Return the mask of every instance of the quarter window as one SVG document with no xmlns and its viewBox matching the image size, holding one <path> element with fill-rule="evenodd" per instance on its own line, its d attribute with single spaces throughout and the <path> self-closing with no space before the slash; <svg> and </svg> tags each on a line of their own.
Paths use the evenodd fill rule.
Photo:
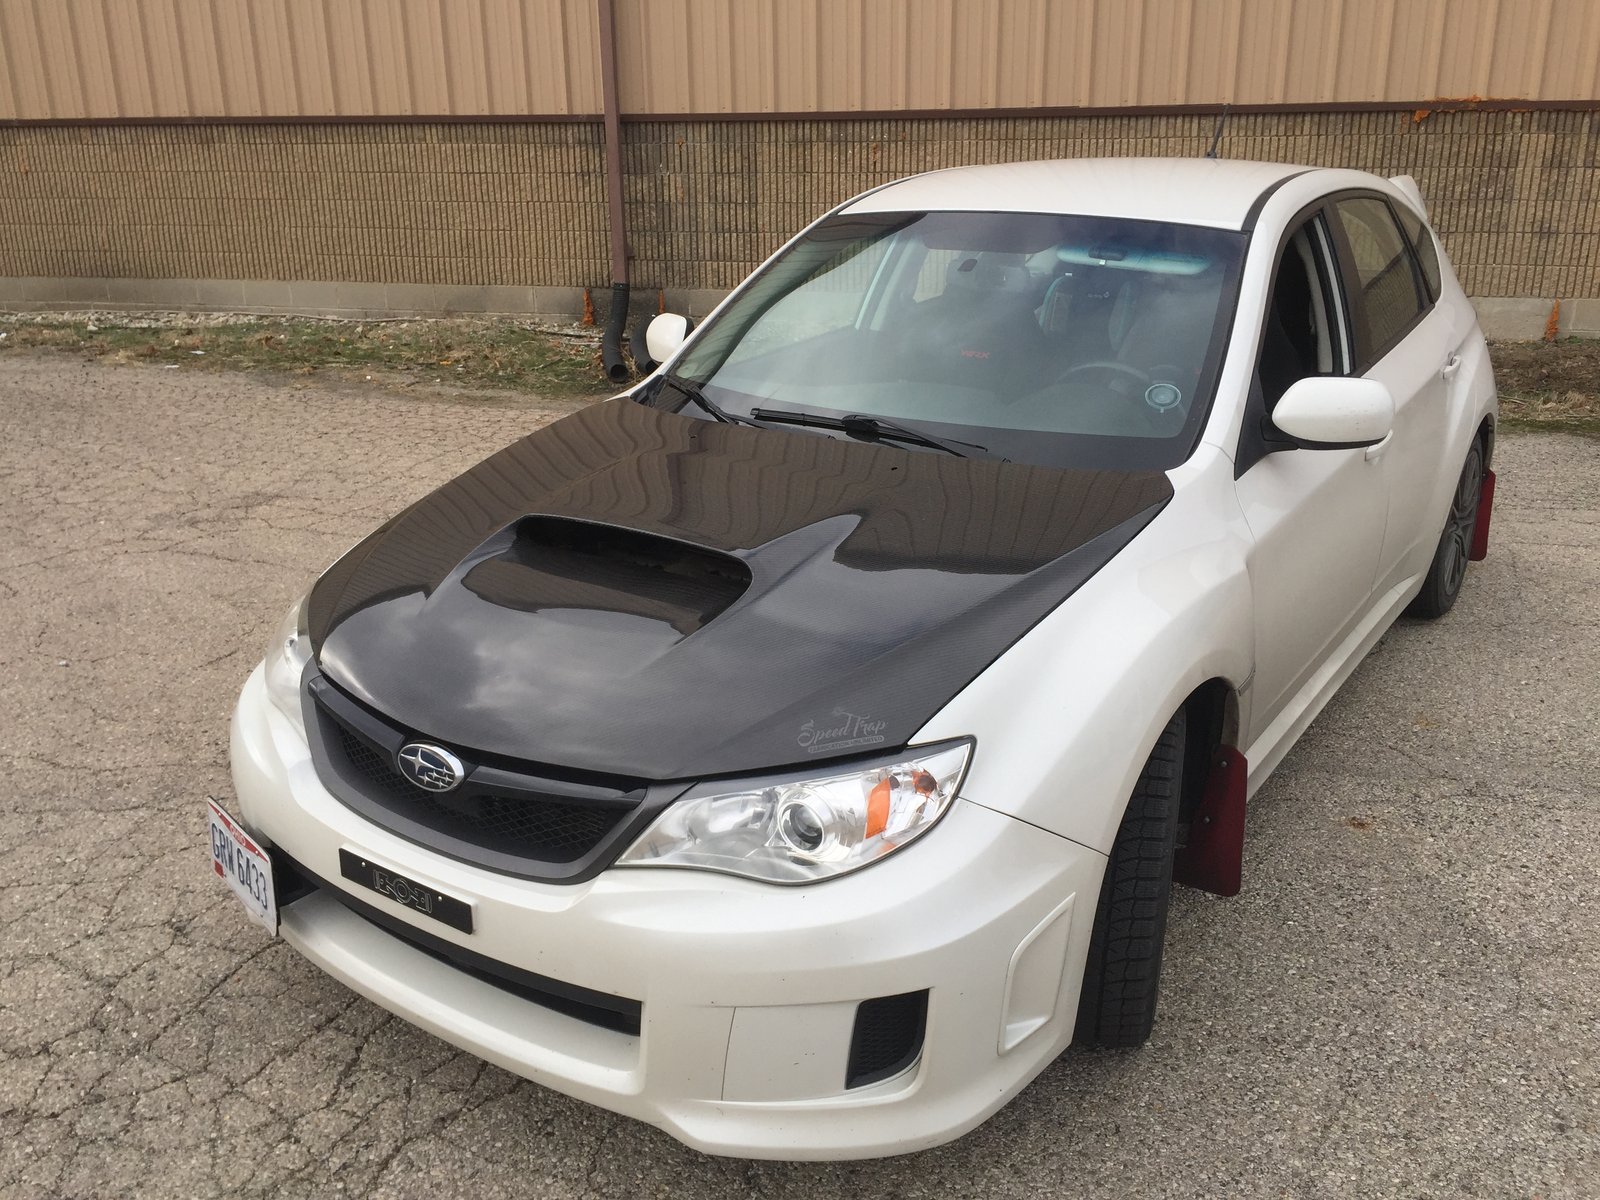
<svg viewBox="0 0 1600 1200">
<path fill-rule="evenodd" d="M 1377 198 L 1362 197 L 1338 201 L 1335 209 L 1353 261 L 1361 296 L 1356 315 L 1365 361 L 1375 361 L 1401 338 L 1426 306 L 1419 292 L 1410 249 L 1387 203 Z"/>
</svg>

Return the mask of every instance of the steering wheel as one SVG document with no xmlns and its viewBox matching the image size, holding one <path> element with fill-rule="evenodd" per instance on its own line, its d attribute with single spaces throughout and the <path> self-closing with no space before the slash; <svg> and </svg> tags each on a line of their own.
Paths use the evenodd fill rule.
<svg viewBox="0 0 1600 1200">
<path fill-rule="evenodd" d="M 1168 414 L 1172 409 L 1159 409 L 1150 401 L 1150 393 L 1156 385 L 1157 376 L 1124 362 L 1115 360 L 1095 360 L 1074 365 L 1057 377 L 1056 384 L 1061 384 L 1074 375 L 1092 371 L 1133 380 L 1134 389 L 1126 394 L 1122 388 L 1112 386 L 1107 390 L 1122 399 L 1115 406 L 1122 415 L 1140 426 L 1151 436 L 1163 435 L 1169 423 Z M 1167 383 L 1169 388 L 1177 395 L 1176 387 Z"/>
<path fill-rule="evenodd" d="M 1145 372 L 1129 364 L 1114 360 L 1096 360 L 1075 365 L 1062 372 L 1056 382 L 1061 382 L 1074 375 L 1093 370 L 1116 372 L 1130 376 L 1138 382 L 1147 385 L 1152 381 L 1152 377 Z"/>
</svg>

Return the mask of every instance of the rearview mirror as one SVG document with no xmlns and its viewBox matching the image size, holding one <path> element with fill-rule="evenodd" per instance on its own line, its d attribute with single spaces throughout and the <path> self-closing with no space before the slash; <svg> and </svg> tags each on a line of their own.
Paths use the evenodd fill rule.
<svg viewBox="0 0 1600 1200">
<path fill-rule="evenodd" d="M 1358 378 L 1313 376 L 1296 381 L 1280 398 L 1271 415 L 1273 425 L 1305 449 L 1357 448 L 1377 444 L 1390 434 L 1394 419 L 1394 401 L 1387 387 L 1373 380 Z"/>
<path fill-rule="evenodd" d="M 658 363 L 665 363 L 681 345 L 689 332 L 688 318 L 678 314 L 660 313 L 651 320 L 646 330 L 646 347 L 651 358 Z"/>
</svg>

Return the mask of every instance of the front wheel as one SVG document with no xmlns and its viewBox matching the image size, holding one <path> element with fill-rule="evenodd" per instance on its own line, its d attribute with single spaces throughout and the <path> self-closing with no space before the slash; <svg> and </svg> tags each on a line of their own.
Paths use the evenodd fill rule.
<svg viewBox="0 0 1600 1200">
<path fill-rule="evenodd" d="M 1459 594 L 1466 572 L 1471 550 L 1484 478 L 1483 448 L 1481 441 L 1474 439 L 1458 481 L 1445 527 L 1421 590 L 1406 611 L 1408 615 L 1428 619 L 1440 618 L 1452 608 Z"/>
<path fill-rule="evenodd" d="M 1185 712 L 1181 710 L 1168 722 L 1138 779 L 1107 862 L 1092 933 L 1074 1039 L 1077 1044 L 1101 1047 L 1129 1047 L 1143 1044 L 1153 1028 L 1159 986 L 1180 805 L 1186 735 Z"/>
</svg>

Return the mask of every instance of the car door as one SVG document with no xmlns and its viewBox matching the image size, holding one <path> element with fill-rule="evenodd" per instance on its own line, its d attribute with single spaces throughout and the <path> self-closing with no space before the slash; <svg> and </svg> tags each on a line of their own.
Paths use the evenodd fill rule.
<svg viewBox="0 0 1600 1200">
<path fill-rule="evenodd" d="M 1249 570 L 1254 601 L 1256 638 L 1249 739 L 1253 742 L 1285 708 L 1369 608 L 1377 572 L 1388 506 L 1383 466 L 1360 449 L 1298 449 L 1271 435 L 1271 409 L 1291 383 L 1309 374 L 1348 375 L 1353 359 L 1351 324 L 1329 214 L 1319 205 L 1296 218 L 1280 247 L 1259 344 L 1255 385 L 1235 465 L 1237 498 L 1253 539 Z"/>
<path fill-rule="evenodd" d="M 1448 381 L 1460 361 L 1454 355 L 1464 333 L 1455 329 L 1456 313 L 1436 303 L 1390 201 L 1376 194 L 1346 194 L 1333 201 L 1334 230 L 1351 309 L 1358 373 L 1384 384 L 1395 399 L 1394 429 L 1384 443 L 1365 450 L 1366 459 L 1380 464 L 1388 496 L 1387 516 L 1377 575 L 1377 592 L 1381 594 L 1428 568 L 1444 515 L 1433 511 L 1449 417 Z"/>
</svg>

